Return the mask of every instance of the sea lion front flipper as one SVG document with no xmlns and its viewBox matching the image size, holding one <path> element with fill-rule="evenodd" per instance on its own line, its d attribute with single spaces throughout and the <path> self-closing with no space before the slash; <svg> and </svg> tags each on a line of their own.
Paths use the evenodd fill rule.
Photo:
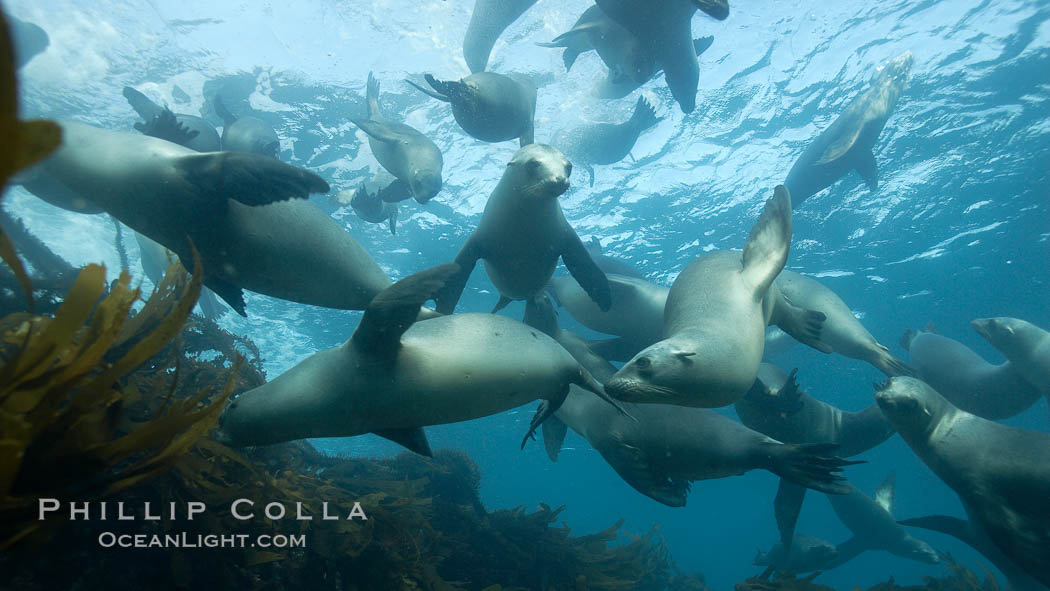
<svg viewBox="0 0 1050 591">
<path fill-rule="evenodd" d="M 491 313 L 494 314 L 498 312 L 503 309 L 513 301 L 512 299 L 506 296 L 501 294 L 497 303 L 492 310 Z"/>
<path fill-rule="evenodd" d="M 781 478 L 774 502 L 774 513 L 785 557 L 790 555 L 790 551 L 797 523 L 806 493 L 807 488 L 796 483 L 786 478 Z"/>
<path fill-rule="evenodd" d="M 406 79 L 405 81 L 410 85 L 427 95 L 438 100 L 445 102 L 450 102 L 450 98 L 448 96 L 423 87 L 410 80 Z"/>
<path fill-rule="evenodd" d="M 214 152 L 182 156 L 175 159 L 174 166 L 186 181 L 197 187 L 199 192 L 224 208 L 228 197 L 246 205 L 257 206 L 294 198 L 306 199 L 311 193 L 327 193 L 330 189 L 328 183 L 314 173 L 265 156 L 255 154 L 235 152 Z"/>
<path fill-rule="evenodd" d="M 642 449 L 619 440 L 612 446 L 598 450 L 606 461 L 626 483 L 642 494 L 670 507 L 685 507 L 691 483 L 685 480 L 673 480 L 661 474 L 654 473 L 650 458 Z"/>
<path fill-rule="evenodd" d="M 178 122 L 174 113 L 170 110 L 165 108 L 145 123 L 135 123 L 133 127 L 145 135 L 180 145 L 186 147 L 188 143 L 199 135 L 199 131 L 190 129 Z"/>
<path fill-rule="evenodd" d="M 379 190 L 377 194 L 380 200 L 387 203 L 398 203 L 407 199 L 412 198 L 412 193 L 408 185 L 400 179 L 396 179 L 387 186 Z"/>
<path fill-rule="evenodd" d="M 216 319 L 222 316 L 226 311 L 224 307 L 219 303 L 215 293 L 211 290 L 205 287 L 201 292 L 198 302 L 204 316 L 210 319 Z"/>
<path fill-rule="evenodd" d="M 213 103 L 216 113 L 223 121 L 225 126 L 231 125 L 237 121 L 237 117 L 232 114 L 225 105 L 220 95 L 216 94 Z"/>
<path fill-rule="evenodd" d="M 728 16 L 730 10 L 728 0 L 692 0 L 695 5 L 702 11 L 717 20 L 725 20 Z"/>
<path fill-rule="evenodd" d="M 523 147 L 534 143 L 534 123 L 531 119 L 527 128 L 522 133 L 519 137 L 519 147 Z"/>
<path fill-rule="evenodd" d="M 123 90 L 123 95 L 138 115 L 147 121 L 152 119 L 164 109 L 156 104 L 145 95 L 139 91 L 127 85 Z"/>
<path fill-rule="evenodd" d="M 393 207 L 393 211 L 388 219 L 389 227 L 392 235 L 396 235 L 396 228 L 399 209 L 396 203 Z"/>
<path fill-rule="evenodd" d="M 395 357 L 400 347 L 400 337 L 416 320 L 422 305 L 434 296 L 460 268 L 454 263 L 446 263 L 411 275 L 394 283 L 375 296 L 367 307 L 359 324 L 348 342 L 357 352 L 377 359 L 390 360 Z"/>
<path fill-rule="evenodd" d="M 974 537 L 969 522 L 963 519 L 944 515 L 933 515 L 908 519 L 898 520 L 897 523 L 904 526 L 921 528 L 953 536 L 974 548 L 979 549 L 979 543 Z"/>
<path fill-rule="evenodd" d="M 437 292 L 434 298 L 436 303 L 435 308 L 437 312 L 447 315 L 452 313 L 478 260 L 483 254 L 480 245 L 472 235 L 463 246 L 453 262 L 459 266 L 458 272 L 449 277 L 442 288 Z"/>
<path fill-rule="evenodd" d="M 587 171 L 589 176 L 589 187 L 593 188 L 595 180 L 595 173 L 594 169 L 592 165 L 588 163 L 585 163 L 580 165 L 583 169 Z"/>
<path fill-rule="evenodd" d="M 823 325 L 826 320 L 826 315 L 820 311 L 805 309 L 795 305 L 791 300 L 778 289 L 776 289 L 777 294 L 774 304 L 774 312 L 771 319 L 773 324 L 798 341 L 826 354 L 834 352 L 833 348 L 820 340 Z"/>
<path fill-rule="evenodd" d="M 245 303 L 242 288 L 212 275 L 206 275 L 203 282 L 212 292 L 224 301 L 236 312 L 243 317 L 246 317 Z"/>
<path fill-rule="evenodd" d="M 836 546 L 836 557 L 826 564 L 822 570 L 830 570 L 838 567 L 851 560 L 865 551 L 869 550 L 870 546 L 862 541 L 856 536 L 855 536 Z"/>
<path fill-rule="evenodd" d="M 351 119 L 350 121 L 372 138 L 387 143 L 396 144 L 404 142 L 405 138 L 399 133 L 393 130 L 386 122 L 373 119 Z"/>
<path fill-rule="evenodd" d="M 746 282 L 755 289 L 754 296 L 757 301 L 764 297 L 773 281 L 779 274 L 787 260 L 792 234 L 791 198 L 788 190 L 781 184 L 774 189 L 774 196 L 766 201 L 762 214 L 750 233 L 742 255 L 742 274 Z"/>
<path fill-rule="evenodd" d="M 877 504 L 883 508 L 890 516 L 894 515 L 896 485 L 896 474 L 892 470 L 887 476 L 885 480 L 876 491 L 874 498 Z"/>
<path fill-rule="evenodd" d="M 561 247 L 561 257 L 570 273 L 593 301 L 597 303 L 601 311 L 608 311 L 611 306 L 611 290 L 608 279 L 604 273 L 591 258 L 584 244 L 574 230 L 566 225 L 565 235 Z"/>
<path fill-rule="evenodd" d="M 872 150 L 857 150 L 854 158 L 853 167 L 865 182 L 871 191 L 876 191 L 878 187 L 878 173 L 877 164 Z"/>
<path fill-rule="evenodd" d="M 371 431 L 372 433 L 379 436 L 399 444 L 409 450 L 426 457 L 432 457 L 432 452 L 422 426 L 413 428 L 397 429 L 383 429 Z"/>
<path fill-rule="evenodd" d="M 567 425 L 556 416 L 552 416 L 542 423 L 541 430 L 541 435 L 543 439 L 546 452 L 552 462 L 556 462 L 565 437 L 567 432 Z"/>
</svg>

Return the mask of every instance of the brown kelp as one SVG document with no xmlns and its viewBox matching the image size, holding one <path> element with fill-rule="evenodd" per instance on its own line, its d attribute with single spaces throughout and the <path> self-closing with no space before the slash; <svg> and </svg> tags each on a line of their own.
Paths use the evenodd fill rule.
<svg viewBox="0 0 1050 591">
<path fill-rule="evenodd" d="M 17 97 L 18 87 L 15 69 L 13 46 L 6 18 L 0 9 L 0 149 L 0 192 L 9 178 L 17 172 L 43 159 L 57 148 L 61 142 L 61 129 L 52 121 L 33 121 L 23 122 L 18 119 L 18 106 Z M 0 257 L 12 270 L 25 292 L 31 310 L 33 305 L 32 286 L 24 266 L 16 254 L 13 242 L 4 231 L 0 228 Z"/>
<path fill-rule="evenodd" d="M 105 268 L 93 264 L 83 268 L 54 317 L 14 314 L 0 320 L 0 547 L 9 547 L 44 524 L 36 518 L 36 504 L 39 497 L 90 499 L 105 497 L 153 478 L 168 468 L 213 426 L 234 384 L 231 378 L 221 393 L 205 404 L 210 387 L 189 398 L 164 403 L 164 408 L 142 423 L 129 426 L 122 410 L 142 381 L 133 379 L 123 386 L 121 379 L 165 349 L 180 332 L 201 290 L 199 262 L 192 280 L 178 267 L 173 266 L 139 313 L 129 316 L 132 306 L 139 297 L 139 290 L 129 287 L 130 277 L 124 272 L 105 296 Z M 149 388 L 154 392 L 174 391 L 171 385 Z M 168 381 L 178 382 L 178 368 Z"/>
</svg>

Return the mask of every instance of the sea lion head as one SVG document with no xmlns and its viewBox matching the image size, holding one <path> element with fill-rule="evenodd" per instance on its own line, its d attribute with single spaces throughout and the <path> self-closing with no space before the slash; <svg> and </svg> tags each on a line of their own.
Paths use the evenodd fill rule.
<svg viewBox="0 0 1050 591">
<path fill-rule="evenodd" d="M 1013 358 L 1022 356 L 1040 332 L 1038 328 L 1024 320 L 1008 317 L 974 319 L 970 325 L 985 339 L 1008 358 Z"/>
<path fill-rule="evenodd" d="M 555 198 L 563 194 L 569 186 L 569 180 L 572 170 L 572 165 L 558 148 L 543 144 L 529 144 L 519 149 L 508 164 L 505 175 L 512 175 L 515 193 L 524 197 Z"/>
<path fill-rule="evenodd" d="M 914 56 L 909 50 L 905 52 L 877 69 L 873 77 L 873 82 L 883 81 L 900 85 L 902 86 L 908 82 L 909 75 L 914 62 Z"/>
<path fill-rule="evenodd" d="M 912 377 L 893 377 L 877 388 L 875 399 L 882 412 L 901 435 L 907 439 L 916 436 L 927 435 L 937 426 L 944 415 L 950 408 L 950 404 L 942 396 L 926 383 Z"/>
<path fill-rule="evenodd" d="M 417 170 L 412 171 L 409 187 L 411 194 L 416 201 L 421 204 L 425 204 L 441 190 L 442 186 L 442 180 L 440 172 L 435 172 L 431 170 Z"/>
<path fill-rule="evenodd" d="M 673 337 L 651 345 L 639 353 L 621 368 L 605 386 L 607 392 L 613 397 L 626 402 L 639 402 L 673 404 L 683 403 L 684 398 L 683 393 L 692 390 L 694 368 L 698 362 L 693 348 L 685 343 L 680 343 Z"/>
</svg>

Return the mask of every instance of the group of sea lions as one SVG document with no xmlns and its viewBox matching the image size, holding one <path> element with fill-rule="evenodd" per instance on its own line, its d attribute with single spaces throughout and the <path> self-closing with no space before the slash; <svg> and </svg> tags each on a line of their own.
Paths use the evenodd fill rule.
<svg viewBox="0 0 1050 591">
<path fill-rule="evenodd" d="M 535 143 L 536 88 L 527 77 L 484 71 L 498 35 L 536 1 L 477 0 L 463 50 L 472 74 L 456 82 L 428 76 L 418 90 L 450 104 L 456 121 L 470 136 L 489 143 L 517 139 L 520 145 L 492 193 L 476 228 L 453 261 L 391 282 L 368 252 L 337 223 L 305 198 L 330 189 L 324 178 L 279 160 L 280 141 L 265 121 L 233 116 L 217 96 L 214 105 L 224 124 L 222 134 L 199 116 L 172 113 L 130 87 L 124 95 L 144 120 L 133 134 L 63 120 L 61 148 L 15 180 L 49 203 L 87 214 L 105 211 L 140 234 L 143 252 L 164 248 L 183 258 L 199 253 L 206 285 L 242 315 L 244 289 L 296 302 L 365 312 L 347 343 L 315 354 L 266 384 L 235 397 L 222 414 L 216 437 L 233 446 L 263 445 L 304 438 L 376 433 L 421 454 L 431 453 L 423 427 L 480 418 L 541 399 L 522 444 L 540 429 L 548 455 L 556 459 L 569 427 L 585 438 L 631 487 L 663 504 L 683 506 L 692 482 L 764 469 L 782 478 L 773 506 L 781 540 L 755 561 L 775 571 L 833 569 L 865 550 L 883 550 L 933 564 L 938 554 L 902 526 L 948 532 L 971 545 L 999 567 L 1018 591 L 1050 587 L 1050 435 L 997 424 L 1050 394 L 1050 333 L 1021 319 L 976 319 L 972 326 L 1007 357 L 1000 366 L 988 363 L 961 344 L 928 331 L 908 336 L 909 362 L 900 361 L 865 328 L 836 293 L 809 276 L 785 270 L 793 234 L 792 208 L 854 169 L 874 191 L 878 176 L 872 148 L 905 86 L 913 58 L 908 52 L 881 67 L 866 90 L 808 147 L 766 203 L 740 251 L 709 251 L 686 265 L 670 287 L 653 284 L 636 268 L 579 239 L 557 201 L 568 188 L 573 165 L 558 147 Z M 724 20 L 729 6 L 720 0 L 598 0 L 554 46 L 564 47 L 567 67 L 580 52 L 595 49 L 610 68 L 607 85 L 638 87 L 661 70 L 675 99 L 686 113 L 695 108 L 698 52 L 711 43 L 691 39 L 691 19 L 697 9 Z M 443 154 L 425 134 L 380 114 L 378 80 L 368 77 L 365 115 L 353 120 L 387 174 L 339 195 L 369 221 L 396 227 L 397 203 L 410 197 L 424 205 L 442 190 Z M 850 486 L 840 474 L 853 458 L 896 434 L 959 496 L 969 519 L 937 515 L 897 521 L 893 514 L 894 476 L 872 498 Z M 786 336 L 817 350 L 865 361 L 889 377 L 862 412 L 846 412 L 805 393 L 791 375 L 764 361 Z M 606 163 L 627 154 L 640 132 L 658 122 L 652 104 L 639 97 L 631 121 L 587 131 L 563 145 L 583 165 Z M 854 537 L 837 546 L 794 531 L 807 488 L 823 492 Z M 496 314 L 452 313 L 478 259 L 500 294 L 493 313 L 516 299 L 527 302 L 523 322 Z M 558 326 L 555 304 L 609 339 L 591 342 Z M 41 48 L 36 30 L 28 28 L 26 58 Z M 710 409 L 734 405 L 739 423 Z M 553 277 L 560 258 L 571 275 Z"/>
</svg>

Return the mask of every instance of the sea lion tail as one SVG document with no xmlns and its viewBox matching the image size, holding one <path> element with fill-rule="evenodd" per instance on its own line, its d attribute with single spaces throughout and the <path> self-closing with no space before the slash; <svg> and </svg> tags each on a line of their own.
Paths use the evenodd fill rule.
<svg viewBox="0 0 1050 591">
<path fill-rule="evenodd" d="M 655 125 L 661 119 L 656 116 L 654 107 L 648 102 L 644 96 L 640 96 L 636 104 L 635 110 L 632 116 L 631 121 L 635 129 L 641 132 Z"/>
<path fill-rule="evenodd" d="M 598 383 L 590 373 L 585 368 L 580 367 L 578 372 L 570 378 L 570 382 L 596 394 L 600 398 L 613 406 L 622 415 L 634 419 L 619 402 L 613 399 L 605 390 L 602 384 Z"/>
<path fill-rule="evenodd" d="M 846 460 L 833 454 L 838 450 L 839 445 L 826 443 L 808 444 L 784 444 L 771 442 L 766 444 L 767 469 L 777 475 L 795 482 L 803 486 L 829 494 L 848 494 L 851 488 L 844 477 L 838 474 L 847 466 L 865 462 Z"/>
</svg>

